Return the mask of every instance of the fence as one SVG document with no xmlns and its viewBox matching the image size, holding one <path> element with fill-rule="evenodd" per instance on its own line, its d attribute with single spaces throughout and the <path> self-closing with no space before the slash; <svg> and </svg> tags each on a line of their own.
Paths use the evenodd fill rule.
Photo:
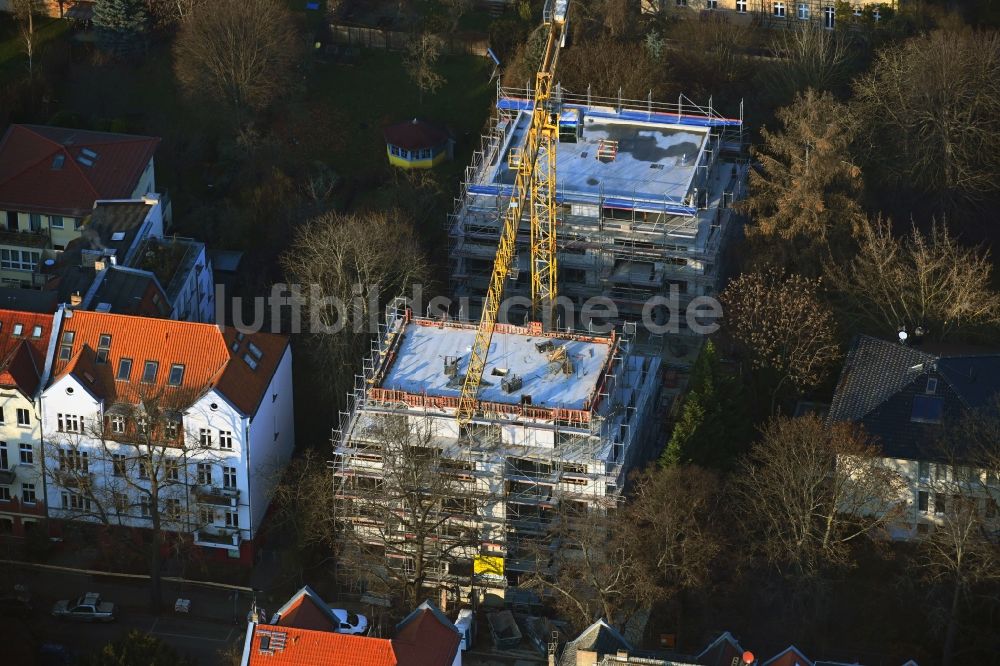
<svg viewBox="0 0 1000 666">
<path fill-rule="evenodd" d="M 387 30 L 343 23 L 330 23 L 333 42 L 337 44 L 369 48 L 400 51 L 406 49 L 411 40 L 415 35 L 401 31 Z M 445 37 L 445 46 L 443 50 L 446 54 L 487 56 L 488 40 L 459 36 L 450 35 Z"/>
</svg>

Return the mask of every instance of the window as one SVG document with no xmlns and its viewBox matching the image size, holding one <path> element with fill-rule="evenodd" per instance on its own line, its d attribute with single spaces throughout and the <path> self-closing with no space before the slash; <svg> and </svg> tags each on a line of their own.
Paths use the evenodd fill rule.
<svg viewBox="0 0 1000 666">
<path fill-rule="evenodd" d="M 16 412 L 17 424 L 19 426 L 30 426 L 30 413 L 28 409 L 22 408 L 17 408 Z"/>
<path fill-rule="evenodd" d="M 201 446 L 207 448 L 212 446 L 212 430 L 205 428 L 201 428 L 199 432 L 199 442 Z"/>
<path fill-rule="evenodd" d="M 942 493 L 934 493 L 934 510 L 936 514 L 944 514 L 946 511 L 946 496 Z"/>
<path fill-rule="evenodd" d="M 113 433 L 124 433 L 126 429 L 126 421 L 125 416 L 121 415 L 114 415 L 110 417 L 111 429 Z"/>
<path fill-rule="evenodd" d="M 942 481 L 947 481 L 948 466 L 937 462 L 934 466 L 934 476 L 935 480 Z"/>
<path fill-rule="evenodd" d="M 148 496 L 142 495 L 140 498 L 140 510 L 141 516 L 148 519 L 151 515 L 150 501 Z"/>
<path fill-rule="evenodd" d="M 10 501 L 11 499 L 10 486 L 0 486 L 0 501 Z"/>
<path fill-rule="evenodd" d="M 82 219 L 77 218 L 73 220 L 74 226 L 74 230 L 78 230 L 81 228 L 82 224 Z"/>
<path fill-rule="evenodd" d="M 676 6 L 681 7 L 686 7 L 688 4 L 687 0 L 675 0 L 676 4 Z"/>
<path fill-rule="evenodd" d="M 60 229 L 64 228 L 64 222 L 62 216 L 52 215 L 54 216 L 50 216 L 50 225 L 52 228 L 56 228 Z"/>
<path fill-rule="evenodd" d="M 132 358 L 120 358 L 118 369 L 116 376 L 116 380 L 123 381 L 129 381 L 132 365 Z"/>
<path fill-rule="evenodd" d="M 233 528 L 239 528 L 239 516 L 238 512 L 227 511 L 225 514 L 226 517 L 225 520 L 226 527 Z"/>
<path fill-rule="evenodd" d="M 880 13 L 880 9 L 878 5 L 877 4 L 873 10 L 872 15 L 873 19 L 876 23 L 880 21 L 881 17 Z"/>
<path fill-rule="evenodd" d="M 150 464 L 149 460 L 144 458 L 144 459 L 139 460 L 138 466 L 140 479 L 150 479 Z"/>
<path fill-rule="evenodd" d="M 835 22 L 835 8 L 832 6 L 825 6 L 823 9 L 823 23 L 824 27 L 830 29 L 834 28 Z"/>
<path fill-rule="evenodd" d="M 142 380 L 145 383 L 155 383 L 158 370 L 158 362 L 154 361 L 149 361 L 147 360 L 144 365 Z"/>
<path fill-rule="evenodd" d="M 37 498 L 35 488 L 35 484 L 22 483 L 22 501 L 25 503 L 33 504 L 37 502 Z"/>
<path fill-rule="evenodd" d="M 197 483 L 201 485 L 211 485 L 213 481 L 212 478 L 212 465 L 208 463 L 198 463 L 197 468 Z"/>
<path fill-rule="evenodd" d="M 43 329 L 40 325 L 35 325 L 32 329 L 32 338 L 37 338 L 41 337 Z"/>
<path fill-rule="evenodd" d="M 175 459 L 166 459 L 164 464 L 165 466 L 165 474 L 167 480 L 175 481 L 179 480 L 179 462 Z"/>
<path fill-rule="evenodd" d="M 113 475 L 117 477 L 124 477 L 126 474 L 126 456 L 122 454 L 112 454 L 113 468 Z"/>
<path fill-rule="evenodd" d="M 225 431 L 219 430 L 219 448 L 224 449 L 231 450 L 233 447 L 232 431 Z"/>
<path fill-rule="evenodd" d="M 861 7 L 856 5 L 852 9 L 852 13 L 854 17 L 861 17 L 862 15 L 862 9 Z"/>
<path fill-rule="evenodd" d="M 73 471 L 80 472 L 85 474 L 89 472 L 89 453 L 85 451 L 80 451 L 76 449 L 60 449 L 58 457 L 59 461 L 59 469 L 67 471 Z"/>
<path fill-rule="evenodd" d="M 9 469 L 9 462 L 6 442 L 0 442 L 0 470 L 5 470 Z"/>
<path fill-rule="evenodd" d="M 785 18 L 786 14 L 786 8 L 784 2 L 775 2 L 773 6 L 773 13 L 775 17 L 781 18 Z"/>
<path fill-rule="evenodd" d="M 736 0 L 736 11 L 740 13 L 747 13 L 747 0 Z"/>
<path fill-rule="evenodd" d="M 181 364 L 173 364 L 170 369 L 168 384 L 172 386 L 180 386 L 183 381 L 185 366 Z"/>
<path fill-rule="evenodd" d="M 237 488 L 237 475 L 235 467 L 223 467 L 223 484 L 225 488 Z"/>
<path fill-rule="evenodd" d="M 215 513 L 214 509 L 207 508 L 202 506 L 199 510 L 199 524 L 203 526 L 212 525 L 215 521 Z"/>
<path fill-rule="evenodd" d="M 803 20 L 808 20 L 810 17 L 810 9 L 807 3 L 799 2 L 797 8 L 797 13 L 798 19 Z"/>
<path fill-rule="evenodd" d="M 930 463 L 925 461 L 920 461 L 918 464 L 918 476 L 919 480 L 925 482 L 929 480 L 930 476 Z"/>
<path fill-rule="evenodd" d="M 36 252 L 24 250 L 8 249 L 0 249 L 0 268 L 11 270 L 33 271 L 36 270 L 40 257 L 40 252 Z"/>
<path fill-rule="evenodd" d="M 14 336 L 21 336 L 23 333 L 23 324 L 19 323 L 15 323 L 13 327 L 13 331 L 12 332 Z"/>
<path fill-rule="evenodd" d="M 706 5 L 707 9 L 712 10 L 717 9 L 718 5 L 718 0 L 707 0 Z"/>
<path fill-rule="evenodd" d="M 33 465 L 33 448 L 31 443 L 20 443 L 20 461 L 22 464 Z"/>
<path fill-rule="evenodd" d="M 63 510 L 86 511 L 91 511 L 91 499 L 74 492 L 62 492 L 61 497 Z"/>
<path fill-rule="evenodd" d="M 169 420 L 164 423 L 164 436 L 168 439 L 175 439 L 178 437 L 179 429 L 179 424 L 177 421 Z"/>
<path fill-rule="evenodd" d="M 5 412 L 3 407 L 0 407 L 0 425 L 4 425 L 6 421 L 5 416 Z"/>
<path fill-rule="evenodd" d="M 96 363 L 101 364 L 107 364 L 111 341 L 111 335 L 107 334 L 100 334 L 96 354 Z"/>
<path fill-rule="evenodd" d="M 57 414 L 57 428 L 59 432 L 81 433 L 83 432 L 84 424 L 84 418 L 78 415 L 64 414 Z"/>
<path fill-rule="evenodd" d="M 164 513 L 167 520 L 178 520 L 181 514 L 181 504 L 180 499 L 174 498 L 167 498 L 165 501 L 165 509 Z"/>
<path fill-rule="evenodd" d="M 29 226 L 31 231 L 41 231 L 41 215 L 36 213 L 29 213 Z"/>
<path fill-rule="evenodd" d="M 112 496 L 114 508 L 118 514 L 126 514 L 128 509 L 128 498 L 126 494 L 117 492 L 113 492 Z"/>
<path fill-rule="evenodd" d="M 927 513 L 928 511 L 928 505 L 929 493 L 926 491 L 918 491 L 918 509 L 920 512 Z"/>
</svg>

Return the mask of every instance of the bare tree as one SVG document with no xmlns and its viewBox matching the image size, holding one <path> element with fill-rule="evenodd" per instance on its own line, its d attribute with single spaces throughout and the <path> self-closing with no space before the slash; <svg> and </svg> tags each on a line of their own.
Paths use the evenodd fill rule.
<svg viewBox="0 0 1000 666">
<path fill-rule="evenodd" d="M 211 11 L 198 12 L 198 20 L 184 22 L 174 48 L 176 77 L 190 96 L 200 99 L 206 96 L 223 103 L 238 115 L 263 109 L 286 90 L 292 77 L 300 41 L 289 13 L 283 3 L 272 0 L 217 0 L 211 3 Z"/>
<path fill-rule="evenodd" d="M 352 386 L 357 361 L 368 352 L 373 322 L 377 324 L 382 313 L 381 306 L 399 296 L 405 295 L 412 286 L 424 282 L 429 272 L 426 260 L 413 229 L 397 212 L 392 210 L 349 214 L 327 213 L 312 220 L 301 227 L 281 261 L 287 277 L 309 290 L 310 333 L 305 335 L 311 358 L 321 376 L 329 378 L 330 400 L 339 400 Z"/>
<path fill-rule="evenodd" d="M 411 38 L 408 44 L 404 64 L 407 72 L 419 91 L 419 99 L 421 103 L 425 92 L 435 93 L 447 80 L 435 70 L 444 42 L 439 36 L 425 31 Z"/>
<path fill-rule="evenodd" d="M 801 274 L 809 274 L 818 270 L 820 260 L 841 249 L 862 211 L 858 203 L 862 189 L 861 170 L 852 162 L 848 149 L 854 135 L 854 123 L 847 107 L 836 101 L 830 93 L 820 93 L 810 89 L 797 96 L 793 104 L 776 112 L 783 131 L 773 132 L 762 128 L 763 145 L 751 150 L 761 166 L 750 172 L 749 186 L 750 194 L 741 205 L 754 216 L 747 234 L 761 246 L 761 256 L 781 252 L 774 263 L 795 266 Z M 774 243 L 777 238 L 785 242 Z"/>
<path fill-rule="evenodd" d="M 778 378 L 772 394 L 772 413 L 775 408 L 780 391 L 787 382 L 800 391 L 818 386 L 841 354 L 836 339 L 833 313 L 819 296 L 821 283 L 795 274 L 786 275 L 774 268 L 761 273 L 745 273 L 730 283 L 721 296 L 724 307 L 724 327 L 750 360 L 754 368 L 772 370 Z"/>
<path fill-rule="evenodd" d="M 211 451 L 203 448 L 196 434 L 183 429 L 182 414 L 197 394 L 187 390 L 168 393 L 162 390 L 145 391 L 137 403 L 122 402 L 109 406 L 101 422 L 86 422 L 84 417 L 61 415 L 59 430 L 44 437 L 44 454 L 49 483 L 61 493 L 61 514 L 68 518 L 126 530 L 138 527 L 142 541 L 124 538 L 118 542 L 148 558 L 151 609 L 158 614 L 162 601 L 162 560 L 165 546 L 182 546 L 175 535 L 188 534 L 207 525 L 205 518 L 195 505 L 194 494 L 197 486 L 204 483 L 194 466 L 214 460 Z"/>
<path fill-rule="evenodd" d="M 1000 52 L 1000 35 L 995 31 L 976 31 L 964 28 L 937 31 L 888 46 L 882 51 L 868 73 L 857 80 L 855 86 L 855 107 L 862 122 L 862 136 L 867 160 L 875 166 L 885 185 L 915 187 L 935 194 L 946 209 L 957 212 L 1000 188 Z"/>
<path fill-rule="evenodd" d="M 769 71 L 770 86 L 787 94 L 789 98 L 794 94 L 809 89 L 824 91 L 834 90 L 848 81 L 851 56 L 851 44 L 846 32 L 826 30 L 819 23 L 804 21 L 791 29 L 775 31 L 770 47 L 779 60 Z"/>
<path fill-rule="evenodd" d="M 283 472 L 281 480 L 275 485 L 273 504 L 275 508 L 274 519 L 270 522 L 269 529 L 277 532 L 288 530 L 293 534 L 299 551 L 314 549 L 323 557 L 321 564 L 331 558 L 336 549 L 337 537 L 335 515 L 331 510 L 336 499 L 330 466 L 325 458 L 313 450 L 308 450 L 300 457 L 293 460 Z"/>
<path fill-rule="evenodd" d="M 855 540 L 879 535 L 902 516 L 906 485 L 900 476 L 883 463 L 878 449 L 858 426 L 845 423 L 824 424 L 817 416 L 810 416 L 792 419 L 777 417 L 762 429 L 762 439 L 753 449 L 735 483 L 735 491 L 747 531 L 758 550 L 780 571 L 788 571 L 805 579 L 815 579 L 826 569 L 851 565 L 850 544 Z"/>
<path fill-rule="evenodd" d="M 610 499 L 607 506 L 587 507 L 580 503 L 563 500 L 555 510 L 548 533 L 528 548 L 535 563 L 535 571 L 520 583 L 522 587 L 540 589 L 548 593 L 561 617 L 567 618 L 579 630 L 601 617 L 611 624 L 623 629 L 636 611 L 648 607 L 660 596 L 661 590 L 653 581 L 645 564 L 638 555 L 634 536 Z"/>
<path fill-rule="evenodd" d="M 441 0 L 446 10 L 449 21 L 450 32 L 455 33 L 463 16 L 473 7 L 473 0 Z"/>
<path fill-rule="evenodd" d="M 39 0 L 12 0 L 11 6 L 24 47 L 24 52 L 27 57 L 29 78 L 33 77 L 33 70 L 35 43 L 34 15 L 43 11 Z"/>
<path fill-rule="evenodd" d="M 826 266 L 827 282 L 838 296 L 843 310 L 858 326 L 886 334 L 893 334 L 901 325 L 912 331 L 919 326 L 932 338 L 942 340 L 970 327 L 997 325 L 1000 321 L 1000 296 L 992 288 L 992 266 L 987 251 L 960 245 L 944 224 L 934 224 L 928 234 L 923 234 L 914 226 L 902 241 L 893 236 L 890 221 L 879 218 L 874 220 L 863 219 L 858 226 L 856 239 L 859 249 L 855 257 L 847 263 L 830 263 Z"/>
<path fill-rule="evenodd" d="M 356 430 L 351 444 L 362 458 L 350 466 L 344 461 L 343 481 L 337 496 L 341 563 L 353 579 L 363 581 L 368 592 L 385 596 L 397 603 L 400 609 L 413 609 L 425 596 L 427 591 L 435 588 L 456 590 L 472 582 L 474 557 L 480 550 L 482 539 L 480 523 L 491 498 L 491 491 L 479 484 L 469 461 L 440 449 L 430 422 L 408 420 L 406 416 L 385 415 L 372 417 L 360 432 Z"/>
</svg>

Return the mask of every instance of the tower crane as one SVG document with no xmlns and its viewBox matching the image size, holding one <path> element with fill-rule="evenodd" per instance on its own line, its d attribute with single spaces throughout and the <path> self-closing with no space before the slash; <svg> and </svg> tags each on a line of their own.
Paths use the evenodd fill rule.
<svg viewBox="0 0 1000 666">
<path fill-rule="evenodd" d="M 551 96 L 558 55 L 564 37 L 569 0 L 550 0 L 552 7 L 543 11 L 543 20 L 548 29 L 545 51 L 536 75 L 530 126 L 521 149 L 512 148 L 508 156 L 508 165 L 515 173 L 513 193 L 503 217 L 497 252 L 491 273 L 491 277 L 462 388 L 456 416 L 459 425 L 467 425 L 473 418 L 478 402 L 478 395 L 493 334 L 495 330 L 505 284 L 515 252 L 517 233 L 526 205 L 530 212 L 531 291 L 532 311 L 534 318 L 550 323 L 554 316 L 557 292 L 556 233 L 556 146 L 558 142 L 558 110 L 553 108 Z"/>
</svg>

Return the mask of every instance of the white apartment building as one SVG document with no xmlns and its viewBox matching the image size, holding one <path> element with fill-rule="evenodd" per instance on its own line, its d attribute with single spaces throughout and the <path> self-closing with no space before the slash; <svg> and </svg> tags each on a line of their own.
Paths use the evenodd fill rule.
<svg viewBox="0 0 1000 666">
<path fill-rule="evenodd" d="M 192 535 L 193 543 L 219 556 L 252 561 L 253 543 L 271 500 L 274 487 L 294 448 L 291 349 L 287 337 L 263 333 L 247 334 L 213 325 L 67 309 L 57 312 L 52 350 L 46 364 L 47 384 L 41 394 L 42 436 L 46 453 L 46 499 L 50 518 L 87 521 L 141 528 L 151 526 L 149 472 L 143 470 L 142 460 L 149 459 L 160 488 L 158 510 L 170 531 Z M 143 441 L 155 440 L 155 452 L 145 457 L 137 454 L 135 433 L 153 430 Z M 151 428 L 144 420 L 151 405 L 164 413 Z M 88 481 L 82 486 L 75 482 L 83 473 Z"/>
</svg>

